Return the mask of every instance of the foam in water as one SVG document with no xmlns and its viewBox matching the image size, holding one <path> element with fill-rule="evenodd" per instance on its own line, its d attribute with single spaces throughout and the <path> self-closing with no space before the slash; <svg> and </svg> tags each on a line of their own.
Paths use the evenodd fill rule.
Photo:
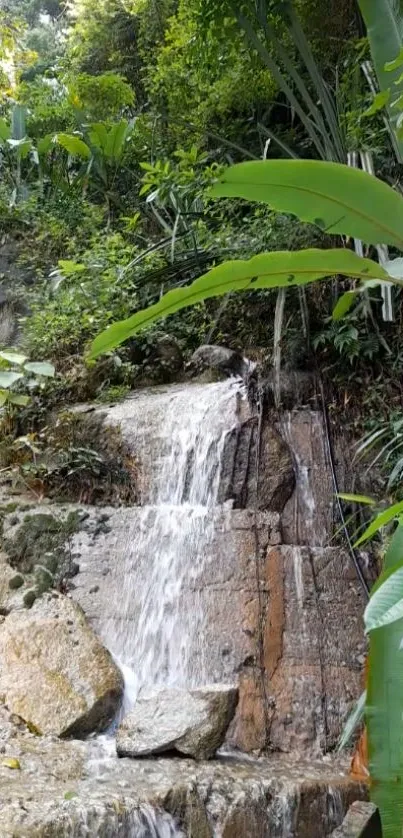
<svg viewBox="0 0 403 838">
<path fill-rule="evenodd" d="M 116 616 L 105 626 L 104 639 L 123 670 L 126 684 L 125 710 L 129 709 L 140 693 L 156 686 L 196 686 L 211 680 L 203 642 L 203 611 L 195 582 L 207 563 L 213 560 L 212 543 L 217 517 L 213 512 L 217 502 L 223 451 L 227 436 L 237 422 L 238 397 L 242 390 L 241 381 L 230 379 L 213 384 L 172 388 L 158 396 L 158 416 L 162 426 L 154 454 L 159 464 L 152 471 L 152 482 L 148 489 L 148 505 L 143 507 L 136 530 L 127 532 L 126 548 L 121 560 L 124 566 L 124 585 L 115 608 Z M 141 442 L 138 460 L 142 461 Z"/>
</svg>

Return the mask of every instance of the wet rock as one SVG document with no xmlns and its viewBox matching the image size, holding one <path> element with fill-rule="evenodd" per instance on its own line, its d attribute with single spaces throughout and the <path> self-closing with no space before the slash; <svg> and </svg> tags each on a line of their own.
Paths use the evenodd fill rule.
<svg viewBox="0 0 403 838">
<path fill-rule="evenodd" d="M 164 374 L 164 380 L 169 380 L 183 368 L 183 357 L 181 348 L 178 342 L 173 336 L 165 335 L 158 340 L 153 350 L 151 361 L 160 365 Z"/>
<path fill-rule="evenodd" d="M 123 721 L 117 733 L 117 751 L 120 756 L 143 756 L 173 751 L 190 756 L 198 760 L 211 758 L 223 743 L 229 725 L 234 715 L 238 698 L 238 688 L 222 685 L 215 685 L 193 690 L 163 689 L 138 700 L 134 708 Z"/>
<path fill-rule="evenodd" d="M 9 709 L 40 733 L 79 737 L 103 729 L 109 724 L 117 709 L 123 692 L 122 678 L 109 653 L 101 644 L 87 623 L 82 609 L 69 599 L 55 593 L 43 597 L 32 604 L 30 611 L 16 611 L 7 616 L 0 628 L 0 693 Z"/>
<path fill-rule="evenodd" d="M 166 334 L 155 340 L 152 344 L 135 340 L 128 342 L 127 347 L 128 356 L 132 364 L 141 370 L 145 377 L 150 376 L 154 382 L 167 383 L 174 380 L 183 368 L 183 356 L 181 347 L 175 336 Z"/>
<path fill-rule="evenodd" d="M 280 377 L 280 403 L 283 410 L 289 410 L 296 407 L 307 406 L 316 406 L 318 398 L 317 389 L 317 382 L 314 375 L 310 372 L 306 372 L 289 370 L 290 371 L 282 370 Z M 261 387 L 266 407 L 271 407 L 275 406 L 275 377 L 272 370 L 266 376 L 262 378 Z"/>
<path fill-rule="evenodd" d="M 244 377 L 248 374 L 250 367 L 249 362 L 239 353 L 222 346 L 210 345 L 206 344 L 199 347 L 193 354 L 187 366 L 188 369 L 195 374 L 199 374 L 206 370 L 212 370 L 225 377 L 230 376 L 239 376 Z"/>
<path fill-rule="evenodd" d="M 295 469 L 291 450 L 284 438 L 273 424 L 265 423 L 261 430 L 259 444 L 259 465 L 258 486 L 256 486 L 256 467 L 258 432 L 258 417 L 252 417 L 241 423 L 229 433 L 225 445 L 223 457 L 223 465 L 219 490 L 218 501 L 222 503 L 229 499 L 233 500 L 236 508 L 257 508 L 261 510 L 281 513 L 292 495 L 295 487 Z"/>
<path fill-rule="evenodd" d="M 164 809 L 170 813 L 181 826 L 184 830 L 186 836 L 193 836 L 193 838 L 213 838 L 213 833 L 208 818 L 207 812 L 196 785 L 192 784 L 187 786 L 175 786 L 168 794 L 164 802 Z"/>
<path fill-rule="evenodd" d="M 382 838 L 382 832 L 379 813 L 376 807 L 372 803 L 361 801 L 356 801 L 350 807 L 342 825 L 332 833 L 332 838 Z"/>
<path fill-rule="evenodd" d="M 54 737 L 36 736 L 22 730 L 2 738 L 3 712 L 0 706 L 0 751 L 3 756 L 18 759 L 22 769 L 13 771 L 0 763 L 0 838 L 56 838 L 85 835 L 106 838 L 147 835 L 206 838 L 216 835 L 237 838 L 325 838 L 341 823 L 351 802 L 367 796 L 367 789 L 344 775 L 349 762 L 342 760 L 320 761 L 289 758 L 276 754 L 271 758 L 259 760 L 232 758 L 203 762 L 165 757 L 139 760 L 114 758 L 104 738 L 85 741 L 65 741 Z M 168 831 L 168 823 L 175 823 L 176 831 Z"/>
</svg>

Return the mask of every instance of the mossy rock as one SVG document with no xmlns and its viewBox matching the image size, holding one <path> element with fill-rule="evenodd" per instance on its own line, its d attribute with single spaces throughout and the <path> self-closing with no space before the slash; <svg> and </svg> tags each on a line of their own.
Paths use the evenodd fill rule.
<svg viewBox="0 0 403 838">
<path fill-rule="evenodd" d="M 25 607 L 29 609 L 32 607 L 37 598 L 37 593 L 35 589 L 28 589 L 24 595 L 23 600 Z"/>
<path fill-rule="evenodd" d="M 40 577 L 52 575 L 56 585 L 63 578 L 71 574 L 73 566 L 78 567 L 73 563 L 68 547 L 68 539 L 80 529 L 81 521 L 80 511 L 74 510 L 68 514 L 65 519 L 58 519 L 47 513 L 38 513 L 27 515 L 15 533 L 4 540 L 3 548 L 7 555 L 9 564 L 23 575 L 33 573 L 36 568 L 41 568 Z M 43 578 L 39 587 L 43 587 Z"/>
<path fill-rule="evenodd" d="M 11 578 L 10 579 L 8 583 L 10 590 L 16 590 L 20 588 L 24 585 L 24 576 L 21 574 L 17 573 L 16 575 Z"/>
</svg>

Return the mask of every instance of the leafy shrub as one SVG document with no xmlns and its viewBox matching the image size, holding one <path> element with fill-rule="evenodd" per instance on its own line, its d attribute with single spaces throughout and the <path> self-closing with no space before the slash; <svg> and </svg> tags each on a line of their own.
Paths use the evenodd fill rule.
<svg viewBox="0 0 403 838">
<path fill-rule="evenodd" d="M 97 75 L 92 75 L 85 73 L 74 75 L 68 80 L 68 101 L 72 107 L 85 114 L 87 120 L 99 122 L 116 118 L 126 109 L 134 106 L 134 91 L 124 78 L 118 74 L 110 72 Z"/>
</svg>

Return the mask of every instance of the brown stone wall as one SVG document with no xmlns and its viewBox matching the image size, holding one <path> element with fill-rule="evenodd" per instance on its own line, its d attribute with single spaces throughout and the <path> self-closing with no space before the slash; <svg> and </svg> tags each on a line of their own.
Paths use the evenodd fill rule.
<svg viewBox="0 0 403 838">
<path fill-rule="evenodd" d="M 258 751 L 264 748 L 305 751 L 333 749 L 351 705 L 360 693 L 365 648 L 362 621 L 365 599 L 348 554 L 332 540 L 334 527 L 334 491 L 321 412 L 304 409 L 291 410 L 280 417 L 268 412 L 262 427 L 259 469 L 259 489 L 256 495 L 256 449 L 258 422 L 247 404 L 243 401 L 239 425 L 227 440 L 219 501 L 232 500 L 236 509 L 215 513 L 215 534 L 210 548 L 212 559 L 190 589 L 183 592 L 183 607 L 191 614 L 196 602 L 201 603 L 206 617 L 198 654 L 206 655 L 205 670 L 211 680 L 235 681 L 241 686 L 238 712 L 230 731 L 229 742 L 244 751 Z M 112 510 L 108 522 L 109 534 L 102 534 L 94 541 L 81 534 L 76 541 L 81 571 L 73 594 L 101 633 L 106 619 L 113 619 L 114 595 L 123 586 L 121 554 L 126 542 L 117 533 L 134 533 L 144 509 Z M 123 405 L 114 419 L 121 422 L 123 435 L 134 427 L 133 414 Z M 148 570 L 139 564 L 134 571 L 141 576 Z M 153 417 L 156 428 L 162 417 Z"/>
</svg>

